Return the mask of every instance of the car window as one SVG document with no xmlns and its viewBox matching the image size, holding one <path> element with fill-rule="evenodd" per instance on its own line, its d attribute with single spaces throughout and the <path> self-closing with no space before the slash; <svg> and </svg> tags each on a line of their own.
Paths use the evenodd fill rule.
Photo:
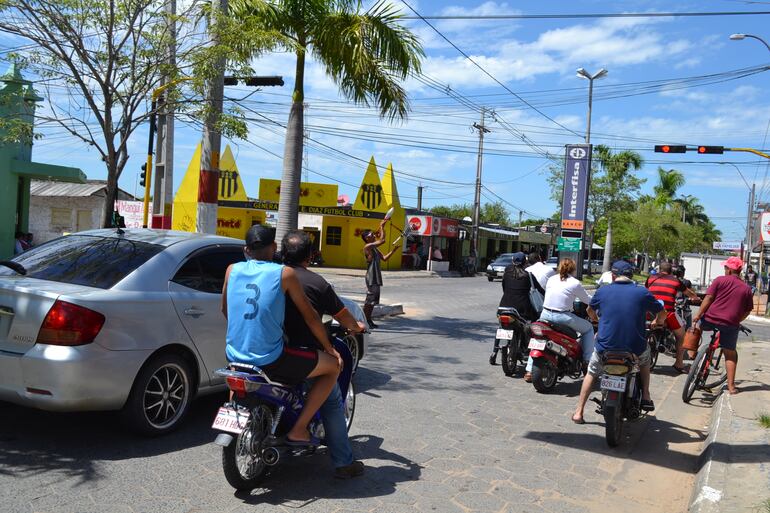
<svg viewBox="0 0 770 513">
<path fill-rule="evenodd" d="M 35 247 L 13 258 L 14 262 L 21 264 L 27 271 L 28 277 L 59 282 L 108 289 L 112 287 L 151 258 L 164 250 L 164 246 L 114 237 L 105 237 L 86 235 L 68 235 Z M 16 274 L 13 270 L 0 266 L 0 276 Z"/>
<path fill-rule="evenodd" d="M 202 284 L 202 276 L 200 267 L 200 263 L 197 257 L 192 257 L 185 262 L 172 279 L 171 281 L 183 286 L 197 290 L 201 288 Z"/>
<path fill-rule="evenodd" d="M 231 264 L 245 260 L 242 248 L 236 249 L 220 249 L 208 251 L 198 256 L 202 272 L 202 282 L 199 290 L 211 293 L 221 293 L 224 283 L 224 279 L 227 268 Z"/>
</svg>

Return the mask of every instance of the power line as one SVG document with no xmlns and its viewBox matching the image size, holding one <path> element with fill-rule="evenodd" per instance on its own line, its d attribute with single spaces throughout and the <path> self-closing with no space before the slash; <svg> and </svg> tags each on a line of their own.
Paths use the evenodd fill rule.
<svg viewBox="0 0 770 513">
<path fill-rule="evenodd" d="M 660 12 L 638 13 L 589 13 L 581 14 L 577 13 L 545 14 L 519 14 L 475 15 L 421 15 L 415 12 L 415 16 L 405 15 L 401 19 L 428 20 L 516 20 L 539 19 L 590 19 L 613 18 L 655 18 L 678 17 L 700 17 L 723 16 L 768 15 L 770 11 L 713 11 L 711 12 Z M 402 0 L 405 5 L 414 11 L 407 3 Z"/>
</svg>

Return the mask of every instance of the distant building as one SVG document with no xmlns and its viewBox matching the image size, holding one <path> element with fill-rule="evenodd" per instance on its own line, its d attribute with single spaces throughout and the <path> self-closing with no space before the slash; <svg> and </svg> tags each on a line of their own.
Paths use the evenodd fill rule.
<svg viewBox="0 0 770 513">
<path fill-rule="evenodd" d="M 32 180 L 30 188 L 29 232 L 33 234 L 35 245 L 54 239 L 65 233 L 72 233 L 101 227 L 106 199 L 106 180 L 88 180 L 82 184 L 36 180 Z M 134 200 L 133 196 L 119 189 L 118 200 Z"/>
</svg>

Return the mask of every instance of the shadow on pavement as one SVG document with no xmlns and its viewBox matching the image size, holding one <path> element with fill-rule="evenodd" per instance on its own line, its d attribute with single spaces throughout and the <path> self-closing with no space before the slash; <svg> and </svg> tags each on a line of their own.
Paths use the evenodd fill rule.
<svg viewBox="0 0 770 513">
<path fill-rule="evenodd" d="M 248 504 L 269 504 L 291 509 L 301 508 L 322 499 L 351 499 L 350 510 L 362 509 L 354 504 L 355 500 L 389 495 L 394 493 L 399 483 L 418 480 L 421 474 L 421 467 L 416 463 L 398 454 L 382 449 L 383 438 L 370 435 L 359 435 L 350 438 L 355 456 L 368 463 L 364 475 L 354 479 L 342 481 L 334 479 L 327 455 L 323 451 L 308 457 L 288 458 L 280 462 L 275 469 L 262 483 L 262 487 L 246 493 L 238 492 L 234 495 Z M 366 503 L 368 509 L 371 503 Z"/>
<path fill-rule="evenodd" d="M 159 455 L 208 444 L 216 437 L 210 426 L 216 410 L 225 400 L 225 394 L 214 394 L 197 399 L 192 405 L 187 417 L 178 430 L 162 437 L 146 438 L 127 431 L 121 424 L 118 415 L 113 412 L 56 413 L 37 410 L 0 401 L 0 474 L 17 476 L 36 475 L 50 472 L 77 479 L 81 482 L 97 481 L 103 477 L 98 470 L 98 461 L 115 461 Z"/>
</svg>

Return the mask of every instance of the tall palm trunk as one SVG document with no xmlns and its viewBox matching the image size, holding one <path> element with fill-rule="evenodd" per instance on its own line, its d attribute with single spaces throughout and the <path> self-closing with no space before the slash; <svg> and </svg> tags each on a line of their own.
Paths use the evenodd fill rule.
<svg viewBox="0 0 770 513">
<path fill-rule="evenodd" d="M 605 243 L 604 252 L 602 271 L 605 272 L 609 271 L 611 267 L 612 245 L 612 225 L 611 218 L 608 217 L 608 223 Z"/>
<path fill-rule="evenodd" d="M 283 165 L 279 203 L 279 217 L 277 226 L 276 239 L 280 248 L 280 242 L 283 236 L 289 231 L 298 228 L 298 206 L 302 166 L 304 121 L 303 117 L 304 85 L 304 75 L 305 53 L 301 48 L 297 53 L 295 83 L 292 100 L 292 104 L 286 129 Z"/>
</svg>

